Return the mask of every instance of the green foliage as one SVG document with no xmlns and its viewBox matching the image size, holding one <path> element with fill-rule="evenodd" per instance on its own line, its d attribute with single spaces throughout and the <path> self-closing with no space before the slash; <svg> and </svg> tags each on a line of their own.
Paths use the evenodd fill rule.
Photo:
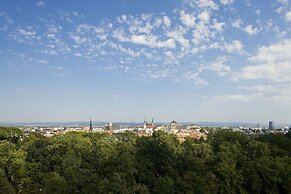
<svg viewBox="0 0 291 194">
<path fill-rule="evenodd" d="M 16 145 L 8 141 L 1 141 L 0 144 L 0 174 L 1 178 L 4 183 L 5 187 L 4 189 L 8 188 L 7 192 L 10 192 L 10 188 L 13 188 L 16 193 L 19 191 L 21 185 L 21 181 L 22 179 L 25 175 L 25 162 L 26 152 L 20 149 L 17 149 Z"/>
<path fill-rule="evenodd" d="M 4 193 L 11 194 L 16 193 L 16 191 L 13 187 L 8 180 L 6 175 L 3 169 L 1 167 L 0 174 L 0 193 Z"/>
<path fill-rule="evenodd" d="M 260 136 L 261 137 L 256 138 L 256 140 L 263 142 L 268 143 L 271 149 L 278 154 L 284 155 L 289 154 L 287 155 L 291 156 L 291 134 L 290 132 L 285 135 L 280 134 L 276 134 Z"/>
<path fill-rule="evenodd" d="M 12 127 L 1 127 L 0 125 L 0 141 L 7 140 L 13 143 L 17 143 L 23 136 L 23 132 L 18 128 Z"/>
<path fill-rule="evenodd" d="M 181 144 L 175 136 L 161 131 L 156 132 L 150 137 L 137 137 L 133 132 L 128 132 L 114 136 L 94 133 L 71 132 L 48 139 L 38 134 L 33 133 L 26 137 L 22 137 L 22 133 L 16 128 L 2 128 L 0 130 L 0 193 L 108 193 L 136 194 L 155 193 L 210 193 L 291 193 L 291 167 L 290 146 L 291 140 L 290 135 L 273 135 L 251 138 L 237 132 L 230 132 L 222 130 L 212 131 L 207 140 L 197 140 L 188 138 Z"/>
</svg>

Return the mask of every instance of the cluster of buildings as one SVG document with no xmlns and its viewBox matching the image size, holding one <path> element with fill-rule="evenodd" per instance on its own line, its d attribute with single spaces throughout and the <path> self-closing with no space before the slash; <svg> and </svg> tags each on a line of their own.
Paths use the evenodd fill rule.
<svg viewBox="0 0 291 194">
<path fill-rule="evenodd" d="M 199 139 L 201 138 L 206 139 L 208 135 L 209 129 L 217 129 L 217 127 L 207 128 L 202 128 L 201 126 L 194 124 L 180 125 L 174 120 L 167 124 L 155 124 L 153 119 L 149 122 L 144 121 L 143 123 L 136 126 L 123 126 L 113 123 L 108 123 L 102 126 L 93 126 L 91 118 L 90 120 L 90 124 L 88 125 L 69 127 L 40 127 L 36 126 L 24 127 L 22 129 L 26 135 L 32 132 L 40 133 L 45 136 L 49 138 L 58 135 L 64 134 L 70 131 L 82 132 L 101 133 L 106 133 L 111 135 L 115 135 L 129 131 L 136 133 L 140 137 L 146 136 L 150 136 L 156 131 L 163 131 L 167 133 L 176 135 L 179 140 L 183 142 L 187 137 L 195 139 Z M 270 121 L 268 127 L 260 127 L 259 123 L 256 126 L 251 128 L 247 127 L 222 127 L 222 129 L 234 131 L 238 131 L 248 135 L 262 135 L 272 133 L 288 133 L 291 129 L 290 127 L 280 128 L 276 128 L 273 121 Z"/>
<path fill-rule="evenodd" d="M 257 124 L 256 127 L 248 128 L 250 127 L 230 127 L 229 129 L 233 131 L 238 131 L 244 133 L 248 135 L 256 135 L 273 134 L 285 134 L 291 131 L 291 127 L 288 126 L 280 128 L 275 127 L 274 121 L 270 121 L 268 124 L 268 127 L 261 127 L 260 124 Z"/>
<path fill-rule="evenodd" d="M 152 118 L 152 122 L 147 122 L 145 121 L 141 124 L 137 126 L 122 126 L 112 123 L 108 123 L 104 126 L 93 126 L 91 119 L 89 126 L 65 127 L 24 127 L 22 130 L 27 134 L 34 132 L 40 133 L 49 138 L 58 135 L 64 134 L 70 131 L 100 133 L 106 133 L 112 135 L 123 133 L 127 131 L 130 131 L 137 134 L 140 137 L 146 136 L 150 136 L 156 131 L 163 131 L 170 134 L 175 134 L 180 141 L 184 141 L 187 136 L 194 139 L 207 138 L 208 131 L 195 124 L 185 125 L 180 125 L 174 120 L 167 125 L 155 124 Z"/>
</svg>

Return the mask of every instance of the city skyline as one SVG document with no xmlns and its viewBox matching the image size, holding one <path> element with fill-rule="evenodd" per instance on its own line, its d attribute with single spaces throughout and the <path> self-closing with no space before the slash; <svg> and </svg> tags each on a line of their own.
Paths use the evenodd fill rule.
<svg viewBox="0 0 291 194">
<path fill-rule="evenodd" d="M 124 121 L 137 122 L 153 118 L 159 121 L 209 121 L 263 123 L 271 121 L 278 123 L 290 123 L 291 107 L 291 57 L 289 53 L 291 48 L 291 6 L 289 0 L 254 1 L 222 0 L 218 1 L 208 0 L 146 0 L 96 1 L 90 0 L 85 2 L 64 0 L 29 1 L 3 0 L 0 4 L 0 117 L 0 122 L 71 121 L 85 121 L 90 118 L 101 121 Z"/>
</svg>

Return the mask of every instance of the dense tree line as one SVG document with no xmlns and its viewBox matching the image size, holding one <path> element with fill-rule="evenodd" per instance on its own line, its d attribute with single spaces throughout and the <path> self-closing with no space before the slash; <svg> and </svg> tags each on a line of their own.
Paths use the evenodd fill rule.
<svg viewBox="0 0 291 194">
<path fill-rule="evenodd" d="M 116 136 L 94 133 L 71 132 L 48 139 L 38 134 L 32 133 L 27 137 L 23 137 L 21 130 L 14 128 L 0 127 L 0 193 L 16 193 L 156 193 L 248 193 L 291 193 L 291 135 L 269 135 L 258 137 L 249 137 L 241 133 L 221 130 L 211 133 L 207 140 L 199 140 L 187 139 L 181 144 L 175 136 L 161 131 L 155 133 L 150 137 L 138 137 L 134 134 L 129 132 Z"/>
</svg>

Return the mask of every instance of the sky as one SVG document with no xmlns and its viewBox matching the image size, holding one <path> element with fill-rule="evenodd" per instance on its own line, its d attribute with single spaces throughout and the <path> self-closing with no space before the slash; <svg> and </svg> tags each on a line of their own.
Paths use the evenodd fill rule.
<svg viewBox="0 0 291 194">
<path fill-rule="evenodd" d="M 141 122 L 145 119 L 166 122 L 174 119 L 181 122 L 194 121 L 248 122 L 265 124 L 271 120 L 278 123 L 291 123 L 291 6 L 289 0 L 127 0 L 88 0 L 84 1 L 70 0 L 0 0 L 0 122 L 71 121 L 85 121 L 91 117 L 95 121 L 124 121 Z"/>
</svg>

